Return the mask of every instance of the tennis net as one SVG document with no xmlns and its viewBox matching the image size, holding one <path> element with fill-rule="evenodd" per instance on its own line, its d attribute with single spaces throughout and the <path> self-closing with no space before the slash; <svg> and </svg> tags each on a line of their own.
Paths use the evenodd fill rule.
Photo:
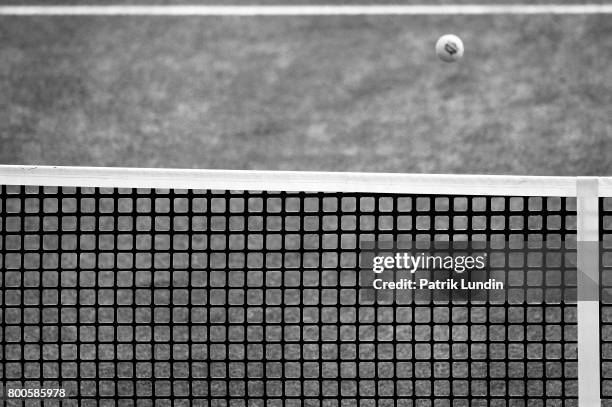
<svg viewBox="0 0 612 407">
<path fill-rule="evenodd" d="M 594 406 L 612 398 L 612 330 L 609 269 L 611 203 L 606 180 L 553 177 L 433 176 L 386 174 L 113 169 L 0 166 L 0 227 L 2 384 L 8 388 L 64 388 L 67 399 L 46 401 L 49 405 L 136 406 L 453 406 Z M 448 295 L 441 298 L 375 293 L 363 275 L 372 272 L 363 255 L 391 241 L 394 249 L 445 241 L 453 251 L 455 242 L 483 242 L 488 258 L 486 272 L 504 283 L 505 289 L 482 297 Z M 594 263 L 584 242 L 600 246 L 604 247 Z M 601 278 L 601 291 L 584 288 Z"/>
</svg>

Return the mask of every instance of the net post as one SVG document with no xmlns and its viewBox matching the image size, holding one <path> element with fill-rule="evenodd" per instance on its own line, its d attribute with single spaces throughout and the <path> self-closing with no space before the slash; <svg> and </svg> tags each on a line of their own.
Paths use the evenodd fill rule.
<svg viewBox="0 0 612 407">
<path fill-rule="evenodd" d="M 577 287 L 578 291 L 577 312 L 578 334 L 578 387 L 579 407 L 601 407 L 600 392 L 600 334 L 599 301 L 599 180 L 595 177 L 578 177 L 576 182 L 577 202 Z"/>
</svg>

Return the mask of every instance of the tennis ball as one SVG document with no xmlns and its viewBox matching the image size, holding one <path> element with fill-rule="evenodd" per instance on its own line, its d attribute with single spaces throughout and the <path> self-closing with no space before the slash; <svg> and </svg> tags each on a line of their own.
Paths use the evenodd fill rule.
<svg viewBox="0 0 612 407">
<path fill-rule="evenodd" d="M 448 63 L 455 62 L 462 58 L 464 53 L 464 45 L 462 40 L 458 36 L 451 34 L 446 34 L 439 38 L 436 44 L 436 53 L 441 60 Z"/>
</svg>

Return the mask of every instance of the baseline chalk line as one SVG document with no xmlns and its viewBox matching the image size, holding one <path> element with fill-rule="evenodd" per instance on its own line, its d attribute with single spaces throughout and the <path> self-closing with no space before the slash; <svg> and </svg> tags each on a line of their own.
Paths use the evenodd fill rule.
<svg viewBox="0 0 612 407">
<path fill-rule="evenodd" d="M 569 5 L 554 4 L 540 5 L 518 4 L 478 5 L 471 5 L 295 5 L 258 5 L 236 6 L 188 5 L 86 5 L 64 6 L 60 5 L 52 6 L 0 6 L 0 16 L 342 16 L 375 15 L 493 15 L 499 14 L 520 15 L 555 14 L 567 15 L 588 14 L 612 14 L 612 4 L 577 4 Z"/>
</svg>

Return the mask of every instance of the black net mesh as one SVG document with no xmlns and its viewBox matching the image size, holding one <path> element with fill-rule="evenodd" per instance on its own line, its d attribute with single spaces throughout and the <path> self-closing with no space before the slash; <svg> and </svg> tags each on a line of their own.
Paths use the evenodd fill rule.
<svg viewBox="0 0 612 407">
<path fill-rule="evenodd" d="M 600 322 L 601 358 L 602 362 L 601 367 L 601 396 L 603 401 L 602 405 L 608 407 L 612 406 L 612 198 L 600 198 L 600 237 L 601 247 L 600 268 L 601 272 L 600 277 Z"/>
<path fill-rule="evenodd" d="M 577 406 L 576 303 L 548 300 L 542 284 L 563 290 L 563 279 L 575 277 L 575 268 L 565 255 L 533 258 L 525 246 L 508 254 L 496 271 L 516 276 L 519 300 L 488 304 L 469 301 L 425 304 L 399 301 L 361 303 L 357 276 L 360 241 L 388 239 L 479 239 L 492 242 L 575 242 L 575 198 L 380 195 L 357 193 L 312 193 L 28 187 L 2 186 L 0 217 L 1 243 L 2 383 L 7 386 L 63 386 L 71 396 L 63 405 L 102 406 L 339 406 L 453 406 Z"/>
</svg>

